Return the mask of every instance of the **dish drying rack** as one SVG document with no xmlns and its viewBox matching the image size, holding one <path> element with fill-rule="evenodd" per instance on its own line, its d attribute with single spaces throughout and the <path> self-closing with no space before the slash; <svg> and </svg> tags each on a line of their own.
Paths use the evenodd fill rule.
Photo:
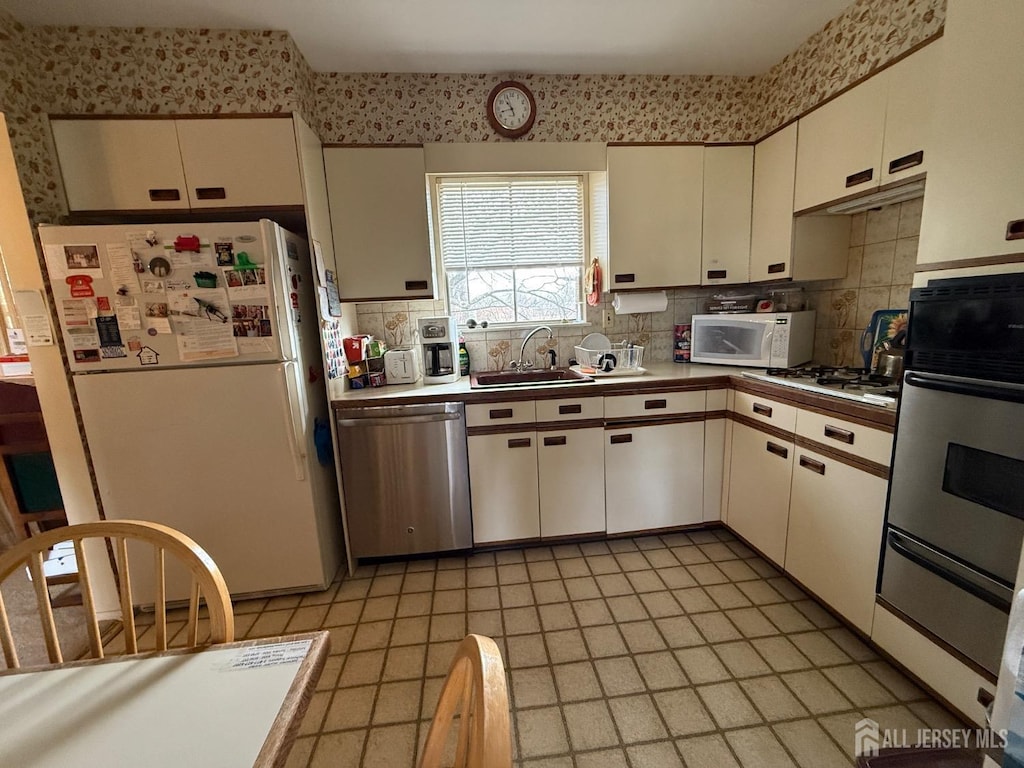
<svg viewBox="0 0 1024 768">
<path fill-rule="evenodd" d="M 644 354 L 644 347 L 625 342 L 611 343 L 609 348 L 599 349 L 592 349 L 577 345 L 575 349 L 575 356 L 582 373 L 604 375 L 616 373 L 620 375 L 631 373 L 640 373 Z"/>
</svg>

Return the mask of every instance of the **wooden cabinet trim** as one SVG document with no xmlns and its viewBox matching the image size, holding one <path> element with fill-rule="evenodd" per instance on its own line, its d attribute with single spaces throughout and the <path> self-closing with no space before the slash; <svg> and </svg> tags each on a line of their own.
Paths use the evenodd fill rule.
<svg viewBox="0 0 1024 768">
<path fill-rule="evenodd" d="M 751 428 L 782 441 L 790 442 L 794 441 L 795 434 L 758 420 L 740 413 L 730 412 L 729 417 L 732 421 Z"/>
<path fill-rule="evenodd" d="M 489 435 L 500 434 L 509 434 L 525 432 L 532 432 L 536 431 L 536 425 L 532 422 L 528 423 L 509 424 L 501 425 L 467 427 L 467 436 Z"/>
<path fill-rule="evenodd" d="M 828 396 L 805 392 L 779 385 L 734 376 L 731 387 L 736 391 L 768 397 L 793 406 L 838 418 L 891 433 L 895 431 L 896 413 L 877 406 L 865 405 Z"/>
<path fill-rule="evenodd" d="M 609 430 L 628 428 L 638 428 L 661 425 L 705 421 L 707 415 L 703 412 L 688 414 L 680 414 L 672 416 L 653 417 L 647 418 L 627 417 L 604 419 L 604 429 Z"/>
<path fill-rule="evenodd" d="M 926 263 L 918 263 L 915 267 L 915 272 L 921 272 L 938 271 L 952 269 L 961 269 L 1019 263 L 1024 262 L 1024 253 L 1016 253 L 1012 254 L 1006 254 L 947 261 Z"/>
<path fill-rule="evenodd" d="M 604 419 L 586 419 L 582 420 L 569 420 L 546 422 L 539 422 L 532 426 L 536 431 L 542 432 L 560 431 L 593 428 L 602 428 L 604 425 Z"/>
</svg>

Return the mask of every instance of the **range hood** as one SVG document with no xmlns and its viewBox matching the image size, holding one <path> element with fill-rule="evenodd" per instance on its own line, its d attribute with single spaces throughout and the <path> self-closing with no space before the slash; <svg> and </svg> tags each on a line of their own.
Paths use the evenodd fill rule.
<svg viewBox="0 0 1024 768">
<path fill-rule="evenodd" d="M 825 213 L 841 215 L 848 215 L 862 212 L 886 205 L 902 202 L 924 196 L 925 186 L 925 181 L 916 181 L 883 190 L 861 197 L 842 202 L 827 208 Z"/>
</svg>

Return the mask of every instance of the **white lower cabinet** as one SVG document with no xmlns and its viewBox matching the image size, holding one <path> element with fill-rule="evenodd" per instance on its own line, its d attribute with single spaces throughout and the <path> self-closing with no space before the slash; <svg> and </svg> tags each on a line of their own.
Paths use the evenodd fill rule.
<svg viewBox="0 0 1024 768">
<path fill-rule="evenodd" d="M 612 534 L 699 523 L 703 520 L 703 487 L 704 421 L 624 427 L 604 430 L 605 486 L 607 533 Z"/>
<path fill-rule="evenodd" d="M 604 452 L 602 442 L 602 427 L 538 433 L 538 454 L 540 517 L 540 534 L 543 538 L 605 531 L 605 511 Z"/>
<path fill-rule="evenodd" d="M 798 447 L 793 474 L 785 565 L 785 570 L 865 633 L 871 633 L 875 601 L 875 590 L 887 486 L 884 479 L 817 453 Z"/>
<path fill-rule="evenodd" d="M 733 423 L 728 504 L 728 525 L 776 564 L 782 565 L 786 558 L 787 540 L 787 523 L 790 513 L 790 487 L 793 465 L 794 444 L 743 424 Z"/>
<path fill-rule="evenodd" d="M 474 544 L 540 537 L 537 432 L 516 432 L 490 435 L 475 435 L 468 437 L 468 445 Z"/>
</svg>

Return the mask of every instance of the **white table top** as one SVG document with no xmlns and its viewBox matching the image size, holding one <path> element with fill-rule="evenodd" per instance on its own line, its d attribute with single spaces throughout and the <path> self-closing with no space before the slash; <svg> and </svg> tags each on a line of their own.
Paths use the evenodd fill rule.
<svg viewBox="0 0 1024 768">
<path fill-rule="evenodd" d="M 311 634 L 227 644 L 190 652 L 171 652 L 80 663 L 61 667 L 11 672 L 0 676 L 0 765 L 41 767 L 111 765 L 245 767 L 276 762 L 281 747 L 287 752 L 327 654 L 327 633 Z"/>
</svg>

